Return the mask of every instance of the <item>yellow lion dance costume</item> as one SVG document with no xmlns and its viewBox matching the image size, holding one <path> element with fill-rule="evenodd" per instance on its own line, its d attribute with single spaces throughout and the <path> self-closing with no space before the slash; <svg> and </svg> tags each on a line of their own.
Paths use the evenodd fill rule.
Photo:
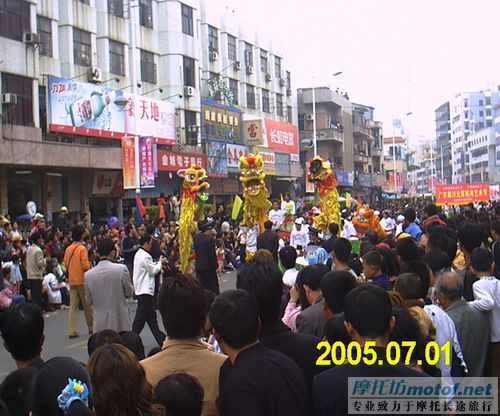
<svg viewBox="0 0 500 416">
<path fill-rule="evenodd" d="M 358 209 L 356 213 L 353 217 L 352 222 L 358 234 L 358 237 L 362 237 L 369 231 L 374 231 L 381 236 L 385 236 L 385 232 L 383 228 L 380 223 L 378 216 L 374 212 L 368 205 L 362 205 L 358 204 Z"/>
<path fill-rule="evenodd" d="M 260 232 L 264 232 L 264 223 L 268 218 L 268 212 L 271 206 L 269 200 L 269 193 L 264 182 L 265 174 L 263 170 L 263 161 L 260 155 L 250 154 L 240 157 L 239 164 L 240 178 L 238 179 L 242 182 L 244 200 L 242 225 L 252 228 L 257 222 L 259 225 Z"/>
<path fill-rule="evenodd" d="M 188 267 L 193 237 L 193 233 L 196 228 L 196 221 L 203 219 L 202 204 L 208 200 L 208 190 L 210 186 L 207 180 L 207 174 L 204 168 L 197 165 L 192 165 L 187 169 L 181 169 L 176 174 L 183 179 L 181 206 L 181 211 L 179 219 L 179 246 L 181 269 L 181 273 L 186 273 Z"/>
<path fill-rule="evenodd" d="M 329 162 L 324 160 L 321 157 L 317 156 L 311 160 L 309 169 L 308 178 L 310 182 L 314 183 L 319 195 L 321 213 L 314 217 L 314 227 L 324 231 L 328 230 L 329 224 L 334 223 L 338 224 L 340 229 L 340 209 L 338 201 L 339 196 L 337 188 L 337 182 L 331 169 Z"/>
</svg>

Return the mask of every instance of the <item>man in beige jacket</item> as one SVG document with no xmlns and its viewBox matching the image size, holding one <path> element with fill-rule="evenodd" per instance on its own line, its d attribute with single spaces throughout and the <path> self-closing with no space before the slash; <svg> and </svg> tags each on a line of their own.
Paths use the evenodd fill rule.
<svg viewBox="0 0 500 416">
<path fill-rule="evenodd" d="M 198 379 L 204 390 L 202 416 L 209 416 L 218 415 L 216 403 L 219 393 L 219 371 L 227 356 L 210 351 L 207 345 L 201 341 L 207 318 L 207 299 L 204 288 L 195 278 L 180 275 L 166 278 L 158 295 L 158 304 L 164 326 L 168 336 L 164 342 L 162 351 L 140 362 L 146 373 L 147 380 L 154 386 L 165 377 L 176 372 L 184 372 Z"/>
<path fill-rule="evenodd" d="M 26 259 L 26 265 L 27 279 L 29 280 L 31 296 L 31 301 L 36 304 L 41 308 L 43 307 L 42 294 L 42 284 L 46 266 L 46 261 L 42 249 L 41 250 L 42 237 L 39 232 L 34 232 L 31 236 L 31 245 L 28 247 Z"/>
</svg>

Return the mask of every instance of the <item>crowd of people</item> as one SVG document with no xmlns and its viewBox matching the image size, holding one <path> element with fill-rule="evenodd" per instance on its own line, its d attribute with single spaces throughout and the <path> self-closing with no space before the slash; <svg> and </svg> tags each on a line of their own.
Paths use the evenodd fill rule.
<svg viewBox="0 0 500 416">
<path fill-rule="evenodd" d="M 17 367 L 0 385 L 0 415 L 117 415 L 347 415 L 348 377 L 421 377 L 500 376 L 500 205 L 494 203 L 440 208 L 428 201 L 384 203 L 375 208 L 384 232 L 357 229 L 352 220 L 355 210 L 343 209 L 341 224 L 330 224 L 328 231 L 313 227 L 317 207 L 306 211 L 287 196 L 283 202 L 275 201 L 261 233 L 258 227 L 246 227 L 231 219 L 223 205 L 199 222 L 193 245 L 193 271 L 180 275 L 175 210 L 166 220 L 118 223 L 92 225 L 85 215 L 71 225 L 65 206 L 51 225 L 38 213 L 27 230 L 0 216 L 0 255 L 2 259 L 0 306 L 2 313 L 0 327 L 3 340 Z M 45 338 L 43 313 L 68 307 L 68 338 L 81 336 L 76 324 L 80 308 L 85 312 L 89 359 L 85 364 L 63 356 L 44 360 L 42 350 Z M 318 345 L 324 339 L 330 344 L 374 341 L 376 354 L 383 366 L 318 364 Z M 410 361 L 394 365 L 386 363 L 385 348 L 390 341 L 414 341 L 416 346 Z M 430 342 L 451 346 L 451 363 L 443 350 L 436 365 L 425 362 L 424 350 Z M 237 269 L 236 289 L 220 292 L 219 281 L 222 274 Z M 158 346 L 146 352 L 140 334 L 147 323 Z M 129 316 L 135 303 L 135 317 Z M 157 321 L 157 309 L 163 325 Z"/>
</svg>

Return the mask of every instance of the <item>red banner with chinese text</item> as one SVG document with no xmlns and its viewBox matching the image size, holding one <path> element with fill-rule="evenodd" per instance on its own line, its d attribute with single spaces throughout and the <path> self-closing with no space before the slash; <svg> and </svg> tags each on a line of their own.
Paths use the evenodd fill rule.
<svg viewBox="0 0 500 416">
<path fill-rule="evenodd" d="M 453 205 L 460 205 L 467 204 L 471 202 L 486 201 L 490 200 L 490 191 L 489 184 L 485 182 L 481 183 L 471 183 L 442 185 L 438 184 L 436 186 L 436 205 L 442 205 L 446 204 Z"/>
<path fill-rule="evenodd" d="M 137 180 L 135 148 L 135 142 L 134 137 L 124 137 L 122 140 L 122 159 L 123 181 L 123 189 L 134 189 L 139 188 L 139 184 Z"/>
<path fill-rule="evenodd" d="M 202 167 L 206 170 L 207 168 L 207 159 L 205 154 L 198 154 L 178 153 L 170 151 L 164 150 L 157 150 L 158 166 L 158 171 L 166 171 L 175 172 L 180 169 L 184 169 L 188 168 L 192 165 L 198 165 Z"/>
</svg>

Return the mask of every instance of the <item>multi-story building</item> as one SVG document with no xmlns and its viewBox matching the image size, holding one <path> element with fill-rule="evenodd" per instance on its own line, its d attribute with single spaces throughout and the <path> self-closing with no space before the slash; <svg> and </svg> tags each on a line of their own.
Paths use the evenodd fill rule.
<svg viewBox="0 0 500 416">
<path fill-rule="evenodd" d="M 436 153 L 435 144 L 427 141 L 420 145 L 414 156 L 414 161 L 409 158 L 410 165 L 408 168 L 408 191 L 411 196 L 433 193 L 435 192 L 436 178 Z"/>
<path fill-rule="evenodd" d="M 383 137 L 383 146 L 384 164 L 383 169 L 385 173 L 385 183 L 383 187 L 385 192 L 398 194 L 407 190 L 408 176 L 407 178 L 408 168 L 408 160 L 409 154 L 407 140 L 406 136 L 398 136 L 394 137 Z"/>
<path fill-rule="evenodd" d="M 279 160 L 280 169 L 269 169 L 268 175 L 282 176 L 289 180 L 299 175 L 297 134 L 292 132 L 291 73 L 285 70 L 285 58 L 270 42 L 259 38 L 254 30 L 246 30 L 232 13 L 206 0 L 165 1 L 151 0 L 21 0 L 0 3 L 1 20 L 13 23 L 0 26 L 0 70 L 2 101 L 0 173 L 0 210 L 15 215 L 24 213 L 26 202 L 33 199 L 50 220 L 63 204 L 75 215 L 90 211 L 95 219 L 113 213 L 130 212 L 135 190 L 123 191 L 121 138 L 128 133 L 143 134 L 152 126 L 147 123 L 170 121 L 174 133 L 165 140 L 157 140 L 156 187 L 142 191 L 142 196 L 154 198 L 161 192 L 170 193 L 178 191 L 179 181 L 175 172 L 193 160 L 208 165 L 203 153 L 215 139 L 202 129 L 210 121 L 220 125 L 220 130 L 242 132 L 237 136 L 224 136 L 217 143 L 226 167 L 221 175 L 211 172 L 212 164 L 207 166 L 213 184 L 212 191 L 220 200 L 239 191 L 239 183 L 232 172 L 237 171 L 237 156 L 247 151 L 242 127 L 231 111 L 241 114 L 240 120 L 261 120 L 262 125 L 252 143 L 268 154 L 268 166 Z M 103 134 L 101 123 L 88 130 L 83 122 L 104 117 L 103 124 L 114 125 L 119 118 L 134 119 L 115 133 Z M 59 108 L 56 115 L 57 95 L 63 90 L 73 96 L 73 102 Z M 77 92 L 84 88 L 89 95 L 88 107 L 76 108 L 85 98 Z M 297 147 L 296 154 L 283 144 L 281 131 L 285 131 L 288 142 Z M 209 121 L 202 116 L 202 105 L 208 115 Z M 280 139 L 273 142 L 276 129 Z"/>
<path fill-rule="evenodd" d="M 452 171 L 451 148 L 451 132 L 450 109 L 450 103 L 446 102 L 435 110 L 435 122 L 436 142 L 437 152 L 436 157 L 437 179 L 444 184 L 452 184 Z"/>
<path fill-rule="evenodd" d="M 329 160 L 336 173 L 338 183 L 342 190 L 349 190 L 365 197 L 365 201 L 373 201 L 376 197 L 376 189 L 383 185 L 382 164 L 382 123 L 374 120 L 374 107 L 351 103 L 347 97 L 327 87 L 315 88 L 316 134 L 317 154 L 325 159 Z M 314 150 L 311 145 L 313 137 L 313 96 L 311 88 L 300 88 L 298 92 L 298 116 L 299 132 L 301 140 L 301 161 L 304 166 L 312 157 Z M 307 145 L 302 144 L 306 138 Z"/>
<path fill-rule="evenodd" d="M 468 171 L 469 157 L 466 146 L 468 135 L 493 126 L 493 109 L 500 103 L 500 92 L 487 89 L 479 92 L 465 92 L 457 94 L 450 102 L 451 143 L 452 179 L 453 183 L 458 183 L 466 181 L 468 177 Z"/>
<path fill-rule="evenodd" d="M 495 127 L 489 127 L 471 134 L 467 137 L 466 146 L 467 157 L 469 161 L 468 170 L 466 175 L 468 183 L 487 182 L 495 184 L 500 182 L 500 145 L 496 136 Z"/>
</svg>

